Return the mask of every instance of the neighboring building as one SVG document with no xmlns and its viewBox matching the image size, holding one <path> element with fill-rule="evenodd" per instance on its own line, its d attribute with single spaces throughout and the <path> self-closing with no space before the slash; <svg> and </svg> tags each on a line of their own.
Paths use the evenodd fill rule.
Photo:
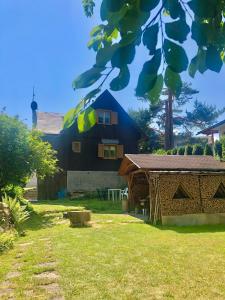
<svg viewBox="0 0 225 300">
<path fill-rule="evenodd" d="M 59 190 L 65 189 L 69 192 L 94 191 L 99 188 L 109 187 L 110 188 L 118 188 L 125 184 L 124 180 L 118 175 L 118 170 L 125 152 L 126 153 L 138 153 L 138 142 L 141 137 L 141 132 L 135 123 L 110 93 L 106 89 L 90 106 L 95 109 L 97 116 L 97 124 L 85 133 L 79 134 L 76 121 L 70 129 L 62 130 L 63 120 L 63 116 L 59 114 L 51 113 L 36 112 L 37 121 L 36 128 L 45 134 L 43 139 L 49 141 L 58 153 L 59 167 L 64 171 L 54 177 L 38 183 L 38 199 L 51 199 L 56 197 Z"/>
<path fill-rule="evenodd" d="M 208 139 L 208 143 L 210 144 L 214 144 L 215 140 L 215 134 L 218 134 L 220 138 L 223 135 L 225 135 L 225 120 L 224 120 L 220 122 L 199 132 L 198 134 L 202 134 L 207 135 Z"/>
<path fill-rule="evenodd" d="M 126 154 L 120 167 L 119 174 L 127 179 L 129 190 L 129 210 L 138 213 L 147 211 L 147 215 L 151 223 L 155 224 L 172 225 L 190 225 L 213 224 L 225 224 L 225 163 L 216 160 L 212 157 L 208 156 L 160 156 L 148 154 Z"/>
</svg>

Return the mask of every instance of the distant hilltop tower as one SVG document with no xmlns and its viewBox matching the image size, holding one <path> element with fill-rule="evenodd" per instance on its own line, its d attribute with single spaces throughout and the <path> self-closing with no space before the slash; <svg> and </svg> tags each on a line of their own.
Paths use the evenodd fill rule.
<svg viewBox="0 0 225 300">
<path fill-rule="evenodd" d="M 35 98 L 34 87 L 33 90 L 33 95 L 31 104 L 32 116 L 32 128 L 35 129 L 37 125 L 37 115 L 38 105 L 36 101 L 34 100 Z"/>
</svg>

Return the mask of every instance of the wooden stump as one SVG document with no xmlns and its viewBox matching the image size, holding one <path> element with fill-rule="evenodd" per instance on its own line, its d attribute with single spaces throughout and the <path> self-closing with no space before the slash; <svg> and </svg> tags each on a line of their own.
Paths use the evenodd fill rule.
<svg viewBox="0 0 225 300">
<path fill-rule="evenodd" d="M 128 212 L 129 208 L 129 204 L 128 199 L 122 199 L 122 208 L 123 212 Z"/>
<path fill-rule="evenodd" d="M 70 221 L 71 225 L 71 227 L 81 227 L 90 226 L 89 221 L 90 223 L 91 217 L 91 211 L 86 210 L 84 211 L 71 211 L 67 213 L 67 215 Z"/>
</svg>

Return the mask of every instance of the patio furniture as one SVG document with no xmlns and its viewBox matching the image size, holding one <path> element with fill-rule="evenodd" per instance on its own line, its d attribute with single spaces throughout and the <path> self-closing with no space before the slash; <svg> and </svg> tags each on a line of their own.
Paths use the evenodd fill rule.
<svg viewBox="0 0 225 300">
<path fill-rule="evenodd" d="M 106 200 L 107 198 L 107 193 L 108 189 L 104 188 L 105 189 L 99 189 L 95 190 L 97 191 L 98 198 L 101 200 Z"/>
<path fill-rule="evenodd" d="M 108 189 L 108 200 L 111 200 L 111 198 L 113 202 L 123 199 L 121 197 L 121 191 L 123 190 L 119 189 Z"/>
<path fill-rule="evenodd" d="M 124 188 L 126 189 L 121 190 L 121 200 L 122 200 L 126 197 L 127 200 L 128 198 L 128 187 Z"/>
</svg>

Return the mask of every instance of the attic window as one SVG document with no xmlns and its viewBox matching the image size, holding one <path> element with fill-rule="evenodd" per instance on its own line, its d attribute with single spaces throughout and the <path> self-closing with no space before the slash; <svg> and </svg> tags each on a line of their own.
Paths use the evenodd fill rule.
<svg viewBox="0 0 225 300">
<path fill-rule="evenodd" d="M 190 196 L 188 194 L 181 185 L 179 185 L 176 192 L 175 193 L 173 197 L 174 201 L 175 200 L 190 199 Z"/>
<path fill-rule="evenodd" d="M 74 153 L 81 153 L 81 142 L 77 141 L 76 141 L 72 143 L 72 149 Z"/>
<path fill-rule="evenodd" d="M 104 111 L 100 110 L 97 112 L 98 116 L 98 124 L 110 125 L 111 123 L 111 112 L 109 111 Z"/>
<path fill-rule="evenodd" d="M 218 188 L 213 198 L 216 199 L 224 199 L 225 201 L 225 187 L 223 183 L 221 183 Z"/>
</svg>

